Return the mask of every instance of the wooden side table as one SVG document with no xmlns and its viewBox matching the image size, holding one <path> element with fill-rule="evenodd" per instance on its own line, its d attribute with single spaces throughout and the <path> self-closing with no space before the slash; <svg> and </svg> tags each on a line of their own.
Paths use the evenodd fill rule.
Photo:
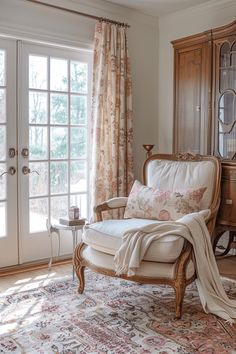
<svg viewBox="0 0 236 354">
<path fill-rule="evenodd" d="M 216 251 L 217 243 L 227 230 L 229 234 L 228 242 L 225 248 L 222 248 L 223 253 L 222 251 L 219 255 L 217 252 L 217 256 L 225 256 L 232 248 L 236 248 L 236 162 L 230 161 L 221 161 L 222 169 L 221 192 L 221 202 L 216 222 L 216 227 L 215 227 L 213 243 L 213 249 L 215 253 Z"/>
<path fill-rule="evenodd" d="M 60 238 L 61 236 L 60 231 L 64 230 L 69 231 L 71 231 L 73 240 L 73 244 L 72 255 L 78 242 L 78 230 L 82 230 L 84 225 L 85 225 L 86 221 L 85 219 L 73 220 L 71 223 L 66 219 L 61 219 L 60 218 L 59 223 L 54 224 L 50 224 L 48 220 L 47 219 L 47 224 L 48 234 L 50 238 L 51 255 L 50 258 L 49 265 L 49 269 L 51 269 L 53 256 L 53 248 L 52 237 L 53 235 L 57 235 L 58 241 L 58 257 L 60 254 Z M 73 281 L 74 279 L 75 272 L 74 267 L 74 263 L 73 266 L 72 273 Z M 65 223 L 61 223 L 63 222 L 63 220 L 65 221 Z"/>
</svg>

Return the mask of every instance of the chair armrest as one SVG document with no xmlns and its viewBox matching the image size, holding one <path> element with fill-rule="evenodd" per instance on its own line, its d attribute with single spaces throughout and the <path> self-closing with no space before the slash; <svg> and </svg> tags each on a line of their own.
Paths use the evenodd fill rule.
<svg viewBox="0 0 236 354">
<path fill-rule="evenodd" d="M 197 214 L 202 216 L 204 220 L 210 235 L 211 237 L 214 230 L 216 214 L 216 209 L 214 210 L 207 209 L 197 212 Z M 185 218 L 190 216 L 196 214 L 196 213 L 192 213 L 184 215 L 182 218 L 181 218 L 175 221 L 180 222 L 182 222 L 182 219 L 186 219 Z"/>
<path fill-rule="evenodd" d="M 107 211 L 119 208 L 123 208 L 125 207 L 127 203 L 128 197 L 114 197 L 116 198 L 112 198 L 94 207 L 94 212 L 96 213 L 98 221 L 101 221 L 102 219 L 102 213 L 103 211 Z"/>
<path fill-rule="evenodd" d="M 184 215 L 180 218 L 175 221 L 178 222 L 182 222 L 182 220 L 189 217 L 197 214 L 203 217 L 204 221 L 206 222 L 210 220 L 212 216 L 211 210 L 209 209 L 203 209 L 205 210 L 201 210 L 197 212 L 189 213 Z"/>
<path fill-rule="evenodd" d="M 207 220 L 206 219 L 206 224 L 209 232 L 212 238 L 214 232 L 216 220 L 218 211 L 220 204 L 220 198 L 219 198 L 213 208 L 211 208 L 211 214 Z M 212 241 L 214 238 L 213 236 Z"/>
<path fill-rule="evenodd" d="M 212 215 L 211 210 L 209 209 L 203 209 L 205 210 L 200 210 L 199 213 L 204 219 L 206 223 L 209 221 Z"/>
</svg>

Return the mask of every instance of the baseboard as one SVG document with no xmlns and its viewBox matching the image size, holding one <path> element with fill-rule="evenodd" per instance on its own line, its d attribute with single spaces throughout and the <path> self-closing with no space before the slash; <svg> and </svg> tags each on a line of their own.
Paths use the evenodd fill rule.
<svg viewBox="0 0 236 354">
<path fill-rule="evenodd" d="M 0 271 L 0 277 L 17 274 L 29 271 L 40 269 L 44 269 L 48 267 L 49 261 L 50 260 L 41 260 L 43 261 L 32 262 L 24 263 L 24 264 L 7 267 L 1 268 Z M 71 256 L 70 258 L 63 258 L 53 261 L 52 265 L 54 266 L 68 264 L 72 262 Z"/>
</svg>

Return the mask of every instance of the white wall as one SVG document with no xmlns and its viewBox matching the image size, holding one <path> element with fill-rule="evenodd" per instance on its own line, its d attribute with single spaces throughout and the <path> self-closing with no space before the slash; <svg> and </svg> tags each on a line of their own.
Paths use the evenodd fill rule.
<svg viewBox="0 0 236 354">
<path fill-rule="evenodd" d="M 228 24 L 234 20 L 236 15 L 236 0 L 227 0 L 217 1 L 213 0 L 204 5 L 183 11 L 164 17 L 160 18 L 159 23 L 159 44 L 158 55 L 159 59 L 158 76 L 158 100 L 159 104 L 158 111 L 158 142 L 157 144 L 159 152 L 172 152 L 173 122 L 173 49 L 170 42 L 173 40 L 202 32 L 206 30 Z"/>
<path fill-rule="evenodd" d="M 156 19 L 150 16 L 142 15 L 137 12 L 114 5 L 101 0 L 44 0 L 46 2 L 99 16 L 105 17 L 124 22 L 128 22 L 131 26 L 128 32 L 128 37 L 132 68 L 133 80 L 134 126 L 135 172 L 136 178 L 140 178 L 141 174 L 141 166 L 145 156 L 142 146 L 145 143 L 155 143 L 157 139 L 157 82 L 158 27 Z M 94 28 L 95 21 L 90 19 L 53 9 L 47 8 L 21 0 L 0 0 L 0 34 L 5 34 L 13 36 L 17 38 L 28 38 L 57 43 L 64 45 L 87 48 L 92 49 Z"/>
</svg>

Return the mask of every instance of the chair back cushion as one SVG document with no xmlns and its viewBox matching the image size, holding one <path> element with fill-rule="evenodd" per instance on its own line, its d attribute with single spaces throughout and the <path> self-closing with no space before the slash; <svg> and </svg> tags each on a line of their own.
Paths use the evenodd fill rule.
<svg viewBox="0 0 236 354">
<path fill-rule="evenodd" d="M 144 166 L 144 182 L 147 186 L 164 191 L 169 191 L 173 192 L 191 189 L 206 188 L 200 203 L 200 210 L 209 208 L 212 202 L 216 184 L 216 164 L 210 160 L 190 161 L 162 159 L 150 159 Z"/>
</svg>

